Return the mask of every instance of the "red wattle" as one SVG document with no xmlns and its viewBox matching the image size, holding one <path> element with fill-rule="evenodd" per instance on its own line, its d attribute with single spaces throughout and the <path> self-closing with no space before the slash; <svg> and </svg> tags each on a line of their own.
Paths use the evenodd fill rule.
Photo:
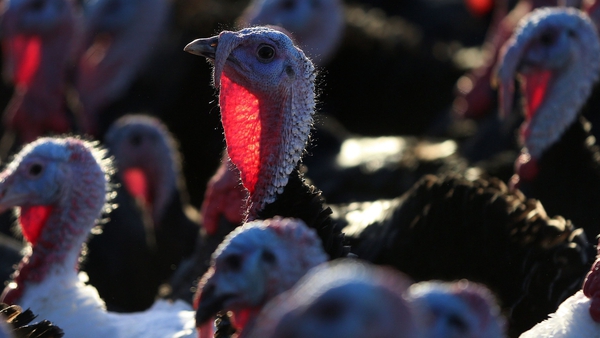
<svg viewBox="0 0 600 338">
<path fill-rule="evenodd" d="M 531 120 L 544 100 L 553 74 L 550 70 L 543 70 L 541 71 L 537 71 L 531 74 L 525 75 L 524 91 L 526 96 L 526 120 Z"/>
<path fill-rule="evenodd" d="M 141 169 L 135 168 L 131 168 L 125 170 L 122 175 L 125 187 L 130 194 L 134 197 L 140 199 L 148 204 L 151 204 L 151 199 L 149 187 L 148 180 L 145 174 Z"/>
<path fill-rule="evenodd" d="M 14 77 L 15 85 L 29 87 L 33 79 L 39 68 L 41 59 L 41 39 L 37 36 L 32 36 L 18 35 L 7 42 L 9 51 L 11 51 L 15 62 Z"/>
<path fill-rule="evenodd" d="M 589 312 L 592 318 L 596 323 L 600 323 L 600 294 L 595 294 L 591 299 L 590 305 Z"/>
<path fill-rule="evenodd" d="M 467 7 L 470 12 L 477 16 L 483 16 L 490 12 L 492 10 L 493 6 L 493 0 L 465 0 L 465 3 Z"/>
<path fill-rule="evenodd" d="M 23 234 L 26 240 L 33 245 L 35 245 L 40 234 L 42 229 L 46 223 L 53 209 L 53 206 L 46 206 L 43 205 L 39 206 L 21 207 L 19 219 L 21 226 Z"/>
<path fill-rule="evenodd" d="M 254 191 L 260 169 L 260 157 L 261 147 L 260 138 L 262 130 L 262 126 L 259 114 L 259 101 L 257 97 L 251 93 L 245 88 L 232 81 L 224 74 L 222 74 L 220 92 L 219 103 L 221 107 L 221 116 L 227 143 L 227 148 L 228 154 L 231 160 L 240 171 L 243 185 L 252 194 Z"/>
</svg>

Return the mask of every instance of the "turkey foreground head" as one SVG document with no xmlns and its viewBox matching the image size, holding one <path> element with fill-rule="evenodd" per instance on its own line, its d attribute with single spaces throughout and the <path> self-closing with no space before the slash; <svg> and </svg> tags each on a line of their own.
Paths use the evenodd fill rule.
<svg viewBox="0 0 600 338">
<path fill-rule="evenodd" d="M 105 151 L 98 150 L 93 143 L 69 137 L 67 138 L 42 138 L 26 146 L 0 175 L 0 211 L 18 206 L 19 222 L 24 237 L 31 245 L 31 250 L 22 261 L 14 281 L 7 286 L 4 292 L 2 301 L 12 303 L 18 301 L 27 283 L 41 283 L 48 274 L 67 274 L 75 272 L 81 248 L 104 208 L 108 189 L 108 174 L 111 170 L 109 160 L 105 159 Z"/>
<path fill-rule="evenodd" d="M 310 269 L 327 260 L 327 256 L 323 251 L 322 244 L 314 231 L 306 226 L 301 220 L 275 218 L 270 220 L 249 222 L 238 228 L 229 234 L 213 255 L 211 267 L 201 280 L 195 301 L 197 326 L 201 325 L 221 310 L 230 310 L 234 313 L 237 326 L 243 328 L 249 320 L 253 318 L 267 301 L 290 288 Z"/>
<path fill-rule="evenodd" d="M 320 265 L 313 269 L 300 280 L 295 287 L 276 298 L 266 306 L 257 321 L 257 328 L 251 332 L 250 338 L 272 338 L 276 337 L 295 338 L 397 338 L 420 337 L 414 309 L 402 295 L 411 283 L 410 279 L 395 270 L 366 264 L 352 259 L 342 259 Z"/>
<path fill-rule="evenodd" d="M 292 40 L 282 32 L 263 27 L 252 27 L 235 32 L 225 31 L 215 37 L 195 40 L 185 47 L 185 51 L 206 57 L 214 61 L 214 86 L 220 90 L 219 101 L 221 115 L 227 146 L 227 152 L 232 162 L 240 172 L 242 183 L 249 192 L 248 215 L 250 220 L 255 219 L 259 210 L 276 199 L 277 194 L 282 193 L 292 172 L 297 165 L 304 151 L 312 125 L 312 116 L 315 110 L 314 87 L 315 72 L 312 64 L 302 51 L 292 44 Z"/>
<path fill-rule="evenodd" d="M 502 59 L 498 72 L 500 103 L 501 114 L 505 116 L 513 109 L 514 80 L 517 75 L 521 83 L 524 100 L 525 121 L 521 130 L 521 135 L 525 148 L 516 163 L 516 176 L 511 179 L 512 185 L 517 185 L 519 181 L 530 181 L 535 178 L 539 170 L 537 163 L 548 148 L 561 138 L 564 132 L 575 120 L 590 94 L 597 79 L 600 69 L 600 46 L 595 26 L 586 14 L 574 8 L 543 8 L 534 11 L 523 19 L 514 35 L 504 47 Z"/>
</svg>

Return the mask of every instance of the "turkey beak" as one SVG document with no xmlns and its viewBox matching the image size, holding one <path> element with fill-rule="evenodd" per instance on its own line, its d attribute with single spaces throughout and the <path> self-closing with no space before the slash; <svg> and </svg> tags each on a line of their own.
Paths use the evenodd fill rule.
<svg viewBox="0 0 600 338">
<path fill-rule="evenodd" d="M 219 41 L 219 36 L 214 36 L 216 37 L 196 39 L 185 46 L 184 51 L 196 55 L 205 57 L 214 61 L 215 57 L 217 48 Z"/>
<path fill-rule="evenodd" d="M 28 194 L 24 193 L 20 193 L 10 188 L 11 180 L 5 177 L 0 179 L 0 213 L 22 204 L 27 200 Z"/>
<path fill-rule="evenodd" d="M 225 302 L 229 299 L 233 297 L 233 295 L 227 294 L 219 294 L 216 289 L 218 288 L 213 284 L 206 284 L 203 288 L 199 301 L 196 312 L 196 326 L 199 327 L 215 316 L 219 311 L 223 310 Z"/>
</svg>

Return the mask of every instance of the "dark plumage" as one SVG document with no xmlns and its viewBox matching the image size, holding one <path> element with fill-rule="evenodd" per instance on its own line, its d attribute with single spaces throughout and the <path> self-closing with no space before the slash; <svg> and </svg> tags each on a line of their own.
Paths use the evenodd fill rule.
<svg viewBox="0 0 600 338">
<path fill-rule="evenodd" d="M 484 284 L 497 294 L 508 318 L 512 334 L 524 331 L 555 310 L 560 303 L 578 290 L 595 256 L 593 246 L 589 244 L 583 231 L 561 217 L 549 218 L 538 201 L 525 199 L 520 192 L 513 193 L 499 180 L 479 180 L 472 182 L 456 177 L 442 178 L 427 175 L 408 192 L 397 199 L 335 208 L 335 215 L 344 216 L 337 221 L 350 241 L 352 251 L 361 258 L 375 263 L 394 266 L 417 280 L 441 279 L 450 280 L 465 278 Z"/>
<path fill-rule="evenodd" d="M 140 311 L 148 308 L 154 301 L 157 291 L 157 282 L 153 282 L 156 278 L 150 278 L 153 274 L 154 268 L 150 259 L 153 253 L 147 242 L 147 231 L 145 227 L 143 215 L 134 199 L 126 190 L 120 181 L 115 177 L 115 187 L 116 196 L 111 202 L 118 206 L 105 216 L 106 220 L 86 244 L 85 258 L 81 264 L 81 270 L 88 274 L 90 283 L 96 288 L 100 296 L 104 300 L 109 311 L 122 312 Z"/>
<path fill-rule="evenodd" d="M 277 199 L 273 202 L 267 205 L 257 213 L 257 219 L 266 219 L 278 216 L 302 219 L 310 227 L 316 230 L 319 236 L 323 241 L 324 250 L 331 259 L 347 256 L 349 248 L 344 245 L 344 235 L 334 228 L 334 223 L 330 217 L 332 212 L 330 208 L 325 205 L 325 199 L 322 195 L 320 190 L 314 186 L 307 183 L 302 174 L 296 169 L 290 174 L 288 183 L 285 187 L 282 193 L 278 194 Z"/>
<path fill-rule="evenodd" d="M 529 196 L 541 199 L 549 214 L 560 214 L 570 218 L 574 224 L 585 228 L 586 234 L 589 240 L 593 242 L 600 231 L 600 211 L 597 206 L 600 199 L 600 152 L 594 138 L 591 134 L 590 125 L 584 118 L 580 116 L 565 132 L 560 140 L 546 150 L 538 163 L 539 172 L 531 182 L 522 181 L 518 187 Z"/>
<path fill-rule="evenodd" d="M 64 336 L 64 332 L 58 327 L 46 320 L 34 323 L 32 323 L 37 316 L 33 314 L 31 310 L 28 309 L 24 311 L 17 305 L 9 305 L 4 303 L 0 303 L 0 317 L 3 317 L 2 320 L 9 324 L 9 330 L 14 338 L 59 338 Z M 0 335 L 3 333 L 0 329 Z"/>
</svg>

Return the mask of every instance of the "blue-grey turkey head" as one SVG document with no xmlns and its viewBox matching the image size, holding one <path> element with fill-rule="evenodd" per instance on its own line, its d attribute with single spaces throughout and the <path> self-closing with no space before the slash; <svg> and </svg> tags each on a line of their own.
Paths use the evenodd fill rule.
<svg viewBox="0 0 600 338">
<path fill-rule="evenodd" d="M 260 25 L 274 25 L 282 27 L 291 33 L 298 44 L 317 65 L 322 66 L 334 55 L 341 41 L 344 30 L 344 5 L 340 0 L 256 0 L 250 3 L 238 20 L 238 24 L 245 27 Z"/>
<path fill-rule="evenodd" d="M 75 81 L 82 107 L 83 131 L 93 135 L 98 132 L 98 119 L 103 108 L 126 93 L 135 78 L 147 63 L 153 54 L 166 28 L 166 23 L 170 8 L 170 2 L 166 0 L 92 0 L 87 2 L 85 14 L 86 20 L 82 53 L 79 60 L 77 76 Z"/>
<path fill-rule="evenodd" d="M 512 179 L 513 185 L 521 181 L 531 181 L 536 177 L 538 170 L 537 164 L 545 151 L 559 140 L 570 125 L 575 121 L 598 79 L 600 68 L 600 44 L 595 26 L 588 16 L 576 9 L 554 8 L 543 8 L 533 12 L 522 20 L 516 32 L 504 47 L 498 72 L 500 102 L 501 114 L 506 115 L 513 109 L 514 87 L 515 77 L 520 80 L 524 101 L 525 122 L 521 129 L 521 137 L 525 147 L 516 164 L 517 175 Z"/>
<path fill-rule="evenodd" d="M 65 92 L 67 71 L 76 57 L 77 48 L 79 40 L 80 14 L 75 0 L 5 0 L 1 26 L 4 64 L 3 69 L 5 78 L 15 86 L 15 92 L 11 101 L 5 111 L 4 122 L 7 129 L 15 131 L 23 142 L 29 142 L 46 133 L 60 133 L 69 131 L 71 126 L 65 111 Z"/>
<path fill-rule="evenodd" d="M 253 325 L 256 315 L 269 300 L 292 287 L 298 280 L 312 268 L 326 261 L 327 257 L 321 243 L 314 230 L 309 228 L 300 220 L 284 218 L 274 218 L 263 221 L 251 221 L 239 227 L 228 235 L 213 255 L 210 268 L 200 281 L 195 300 L 197 326 L 202 325 L 219 311 L 233 311 L 236 327 L 241 330 Z"/>
<path fill-rule="evenodd" d="M 276 298 L 267 305 L 258 318 L 256 328 L 251 332 L 250 337 L 257 338 L 293 337 L 298 338 L 393 338 L 426 337 L 420 334 L 418 322 L 413 306 L 404 297 L 404 293 L 410 284 L 410 279 L 396 270 L 370 265 L 351 259 L 345 259 L 323 264 L 313 269 L 307 274 L 290 290 Z"/>
<path fill-rule="evenodd" d="M 254 219 L 259 210 L 276 199 L 277 194 L 282 192 L 288 181 L 289 176 L 300 160 L 308 140 L 315 108 L 314 86 L 315 72 L 313 64 L 288 36 L 281 32 L 265 27 L 245 28 L 237 32 L 225 31 L 215 37 L 195 40 L 185 47 L 186 51 L 214 60 L 214 86 L 220 90 L 219 101 L 228 154 L 231 162 L 239 169 L 242 183 L 249 192 L 248 210 L 249 218 Z"/>
<path fill-rule="evenodd" d="M 116 120 L 111 126 L 105 136 L 105 142 L 109 150 L 114 157 L 118 176 L 130 194 L 138 199 L 148 208 L 155 226 L 160 226 L 161 222 L 169 222 L 162 219 L 171 199 L 185 189 L 185 184 L 181 172 L 181 156 L 178 150 L 178 144 L 167 128 L 158 118 L 142 115 L 126 115 Z M 187 195 L 183 199 L 187 201 Z"/>
<path fill-rule="evenodd" d="M 12 304 L 27 292 L 27 287 L 43 281 L 48 275 L 75 274 L 81 248 L 104 208 L 108 189 L 108 174 L 111 170 L 109 161 L 104 158 L 106 152 L 97 148 L 96 144 L 78 139 L 70 138 L 41 138 L 22 149 L 11 163 L 0 175 L 0 210 L 17 207 L 20 228 L 31 249 L 21 263 L 13 281 L 5 288 L 2 301 Z"/>
</svg>

